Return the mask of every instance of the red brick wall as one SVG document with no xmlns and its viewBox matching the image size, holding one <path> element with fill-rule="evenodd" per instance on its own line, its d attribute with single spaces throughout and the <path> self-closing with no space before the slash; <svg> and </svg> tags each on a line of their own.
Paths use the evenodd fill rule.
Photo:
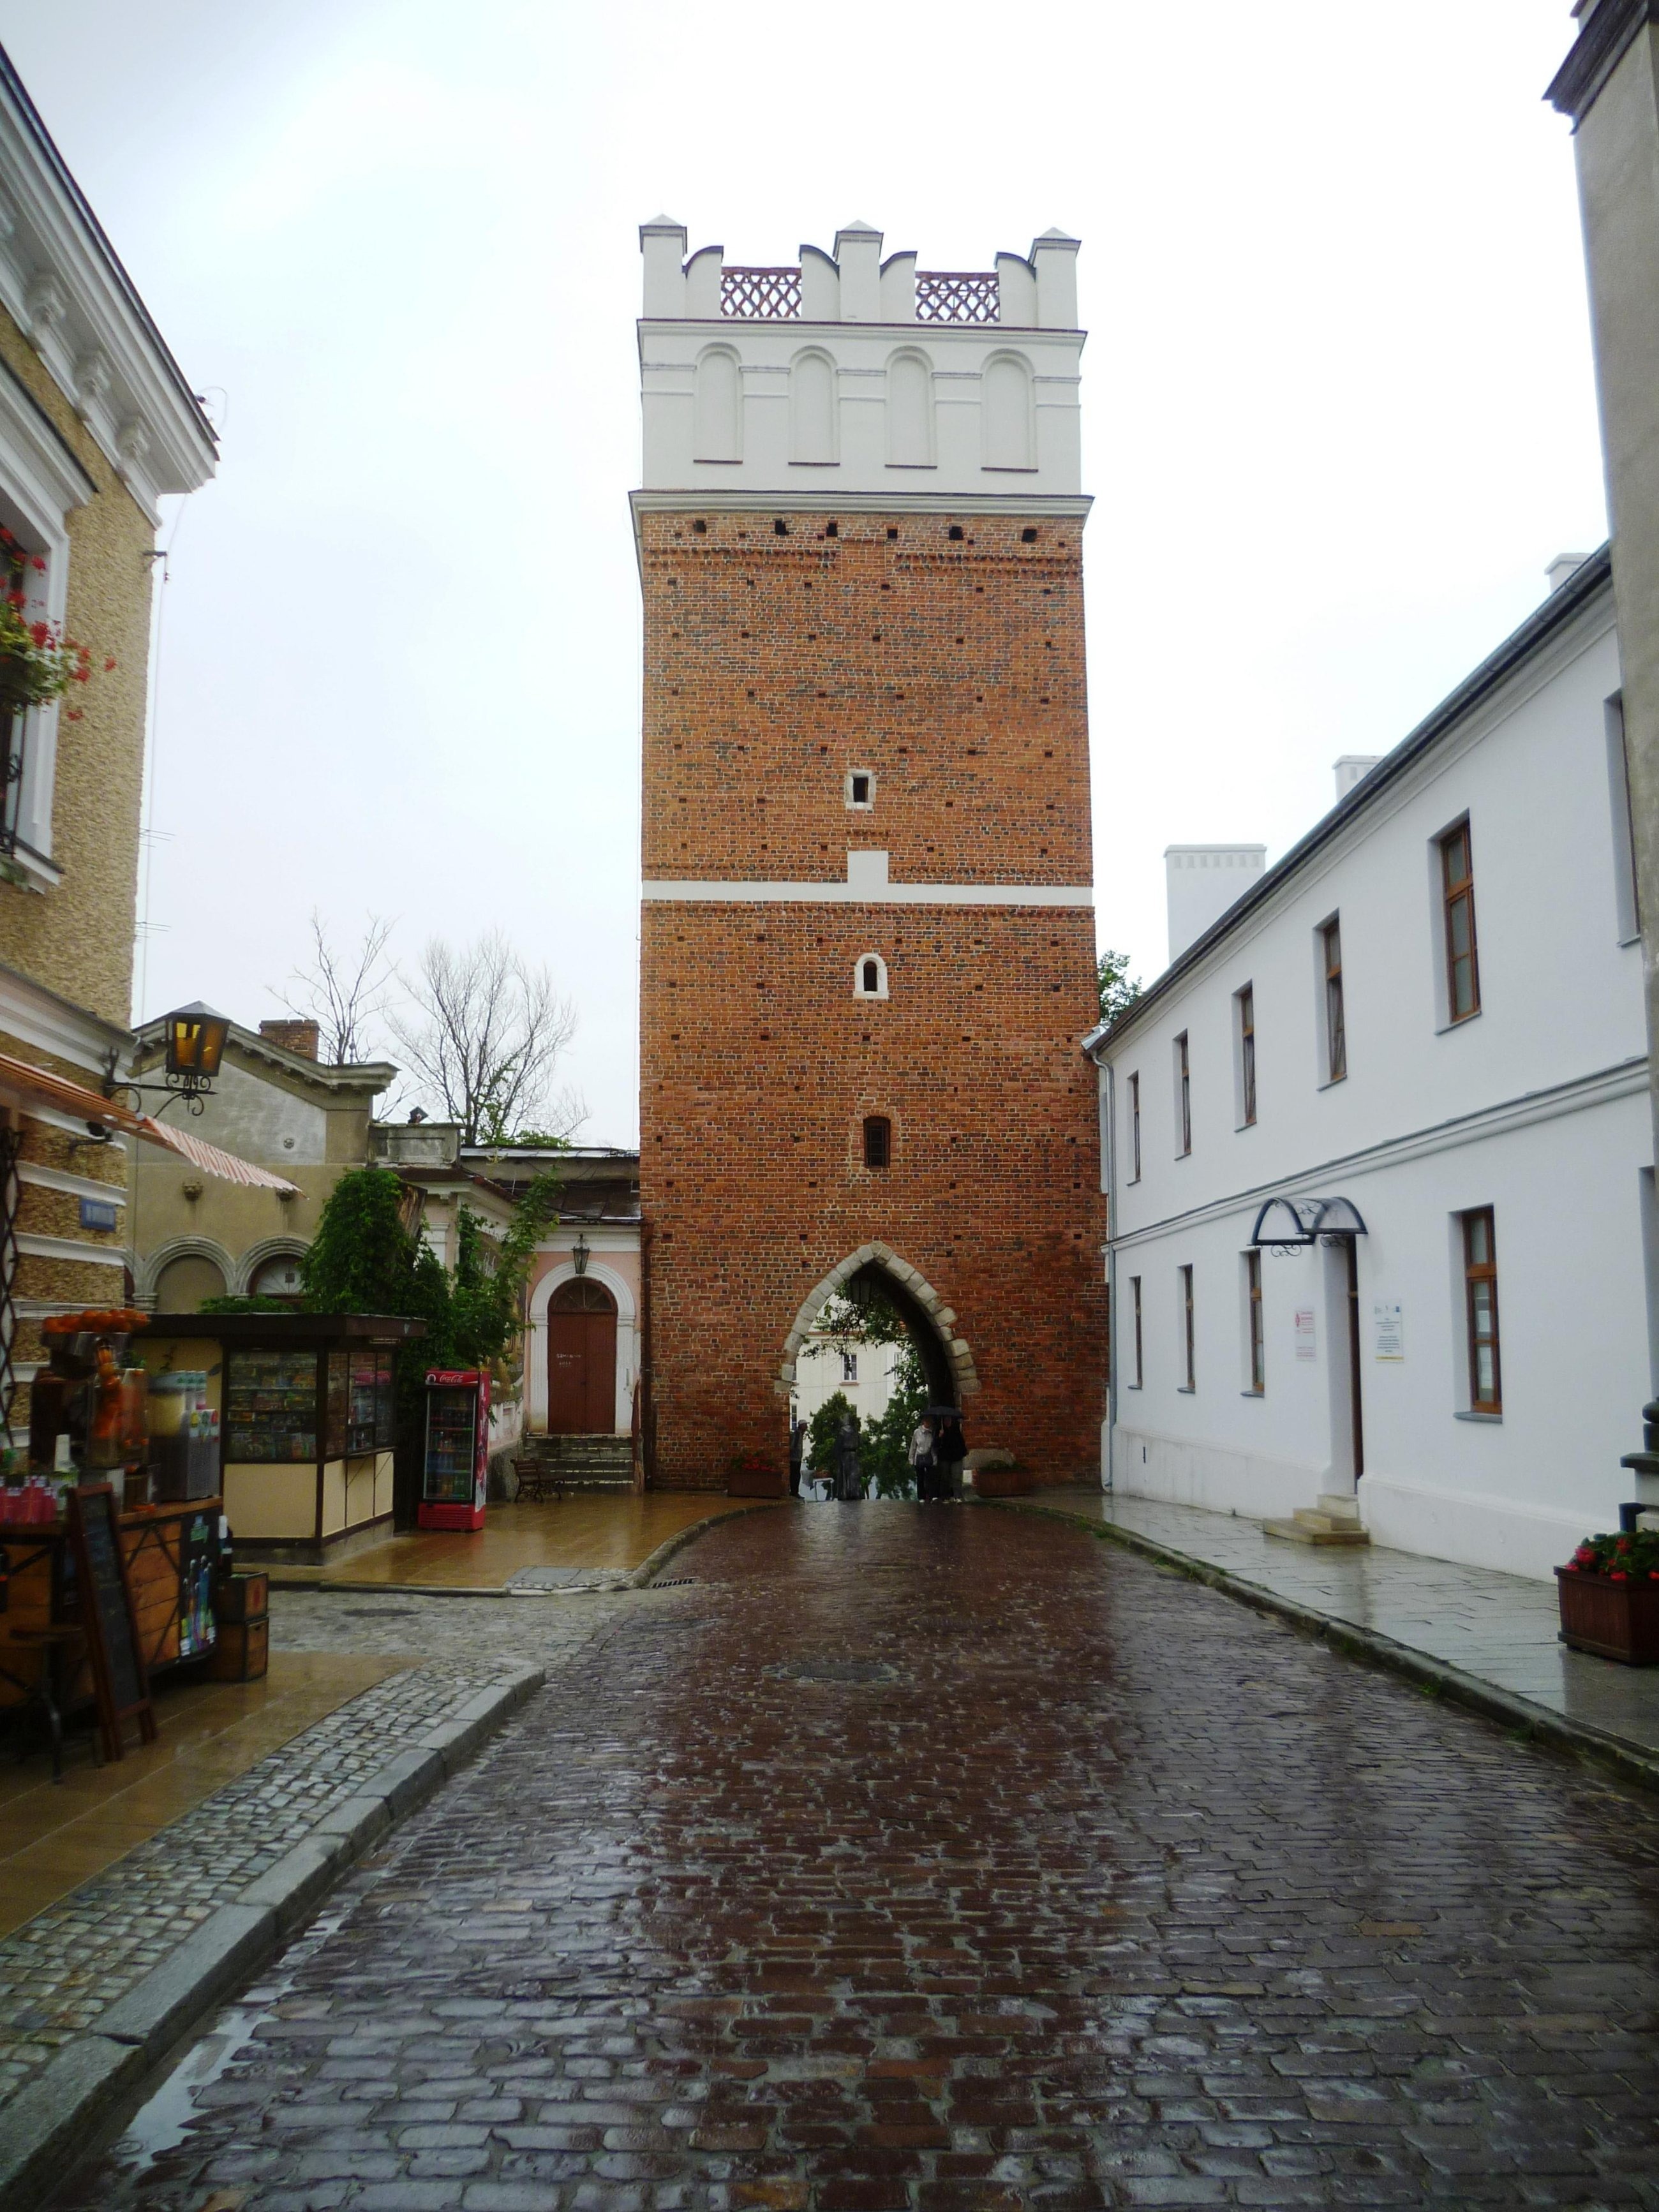
<svg viewBox="0 0 1659 2212">
<path fill-rule="evenodd" d="M 642 932 L 642 1210 L 651 1234 L 649 1362 L 659 1482 L 718 1486 L 735 1449 L 783 1449 L 787 1410 L 776 1378 L 800 1302 L 829 1270 L 867 1241 L 887 1243 L 948 1300 L 982 1387 L 965 1407 L 969 1442 L 1006 1446 L 1052 1480 L 1094 1474 L 1103 1402 L 1104 1306 L 1095 1085 L 1077 1043 L 1095 1017 L 1093 918 L 1085 908 L 646 902 Z M 1090 833 L 1079 522 L 1025 518 L 945 517 L 792 517 L 780 537 L 771 514 L 646 516 L 644 862 L 647 878 L 844 879 L 848 847 L 885 848 L 896 881 L 1078 884 L 1089 878 Z M 878 1110 L 893 1121 L 894 1163 L 884 1174 L 862 1167 L 861 1118 Z M 872 951 L 887 962 L 889 1000 L 854 999 L 854 963 Z M 875 771 L 874 811 L 848 811 L 842 781 L 849 767 Z"/>
</svg>

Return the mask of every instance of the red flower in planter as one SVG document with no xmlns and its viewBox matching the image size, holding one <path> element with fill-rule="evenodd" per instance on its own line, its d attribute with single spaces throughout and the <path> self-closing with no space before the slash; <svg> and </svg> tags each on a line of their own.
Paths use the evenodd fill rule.
<svg viewBox="0 0 1659 2212">
<path fill-rule="evenodd" d="M 1627 1573 L 1623 1569 L 1613 1569 L 1609 1577 L 1609 1580 L 1622 1582 L 1629 1579 Z"/>
</svg>

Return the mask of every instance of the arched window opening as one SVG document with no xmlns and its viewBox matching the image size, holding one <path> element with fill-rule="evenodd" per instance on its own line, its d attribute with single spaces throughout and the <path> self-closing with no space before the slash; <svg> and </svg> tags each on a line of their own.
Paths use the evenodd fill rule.
<svg viewBox="0 0 1659 2212">
<path fill-rule="evenodd" d="M 262 1262 L 254 1273 L 249 1285 L 250 1292 L 256 1296 L 288 1300 L 298 1305 L 303 1292 L 300 1257 L 291 1254 L 281 1254 L 271 1256 Z"/>
<path fill-rule="evenodd" d="M 989 469 L 1030 470 L 1034 466 L 1030 374 L 1024 362 L 1013 356 L 1000 356 L 988 363 L 982 376 L 981 396 L 983 465 Z"/>
<path fill-rule="evenodd" d="M 891 1157 L 891 1126 L 890 1119 L 884 1115 L 866 1116 L 863 1122 L 864 1164 L 867 1170 L 885 1170 L 890 1167 Z"/>
<path fill-rule="evenodd" d="M 736 356 L 721 348 L 707 352 L 696 365 L 695 395 L 695 459 L 701 461 L 738 462 L 742 459 L 742 406 L 740 374 Z"/>
<path fill-rule="evenodd" d="M 854 978 L 854 996 L 863 999 L 885 999 L 889 996 L 887 972 L 884 961 L 878 953 L 866 952 L 860 957 L 855 965 Z"/>
<path fill-rule="evenodd" d="M 826 356 L 811 351 L 799 357 L 792 367 L 790 380 L 791 422 L 791 461 L 801 465 L 830 465 L 836 462 L 836 406 L 834 368 Z"/>
<path fill-rule="evenodd" d="M 888 464 L 897 466 L 931 466 L 933 463 L 933 405 L 931 370 L 927 362 L 915 354 L 901 354 L 890 363 L 887 376 Z"/>
</svg>

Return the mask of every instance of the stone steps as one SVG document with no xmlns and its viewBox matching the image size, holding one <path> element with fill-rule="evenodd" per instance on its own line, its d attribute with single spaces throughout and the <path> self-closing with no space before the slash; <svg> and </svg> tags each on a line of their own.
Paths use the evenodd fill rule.
<svg viewBox="0 0 1659 2212">
<path fill-rule="evenodd" d="M 633 1443 L 629 1436 L 574 1436 L 570 1437 L 538 1437 L 528 1441 L 536 1456 L 559 1472 L 568 1489 L 630 1491 L 633 1485 Z"/>
<path fill-rule="evenodd" d="M 1358 1501 L 1351 1496 L 1321 1494 L 1314 1508 L 1297 1509 L 1291 1519 L 1263 1522 L 1263 1534 L 1279 1540 L 1330 1547 L 1364 1547 L 1370 1544 L 1369 1535 L 1360 1522 Z"/>
</svg>

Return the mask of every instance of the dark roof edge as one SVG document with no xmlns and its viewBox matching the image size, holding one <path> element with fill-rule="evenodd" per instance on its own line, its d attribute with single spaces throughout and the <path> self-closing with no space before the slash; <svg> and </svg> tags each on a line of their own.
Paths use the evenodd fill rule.
<svg viewBox="0 0 1659 2212">
<path fill-rule="evenodd" d="M 1080 1047 L 1090 1057 L 1133 1027 L 1145 1010 L 1159 1000 L 1247 915 L 1269 898 L 1316 854 L 1508 678 L 1607 584 L 1611 576 L 1611 544 L 1605 544 L 1594 554 L 1413 730 L 1389 752 L 1246 893 L 1176 958 L 1110 1026 L 1091 1030 Z"/>
<path fill-rule="evenodd" d="M 151 343 L 159 359 L 206 440 L 209 452 L 216 455 L 219 441 L 204 407 L 150 314 L 131 278 L 53 140 L 3 45 L 0 45 L 0 81 L 46 163 L 104 259 L 117 286 Z"/>
<path fill-rule="evenodd" d="M 1571 117 L 1577 130 L 1643 27 L 1659 20 L 1659 0 L 1602 0 L 1581 27 L 1572 47 L 1543 95 L 1557 110 Z"/>
</svg>

